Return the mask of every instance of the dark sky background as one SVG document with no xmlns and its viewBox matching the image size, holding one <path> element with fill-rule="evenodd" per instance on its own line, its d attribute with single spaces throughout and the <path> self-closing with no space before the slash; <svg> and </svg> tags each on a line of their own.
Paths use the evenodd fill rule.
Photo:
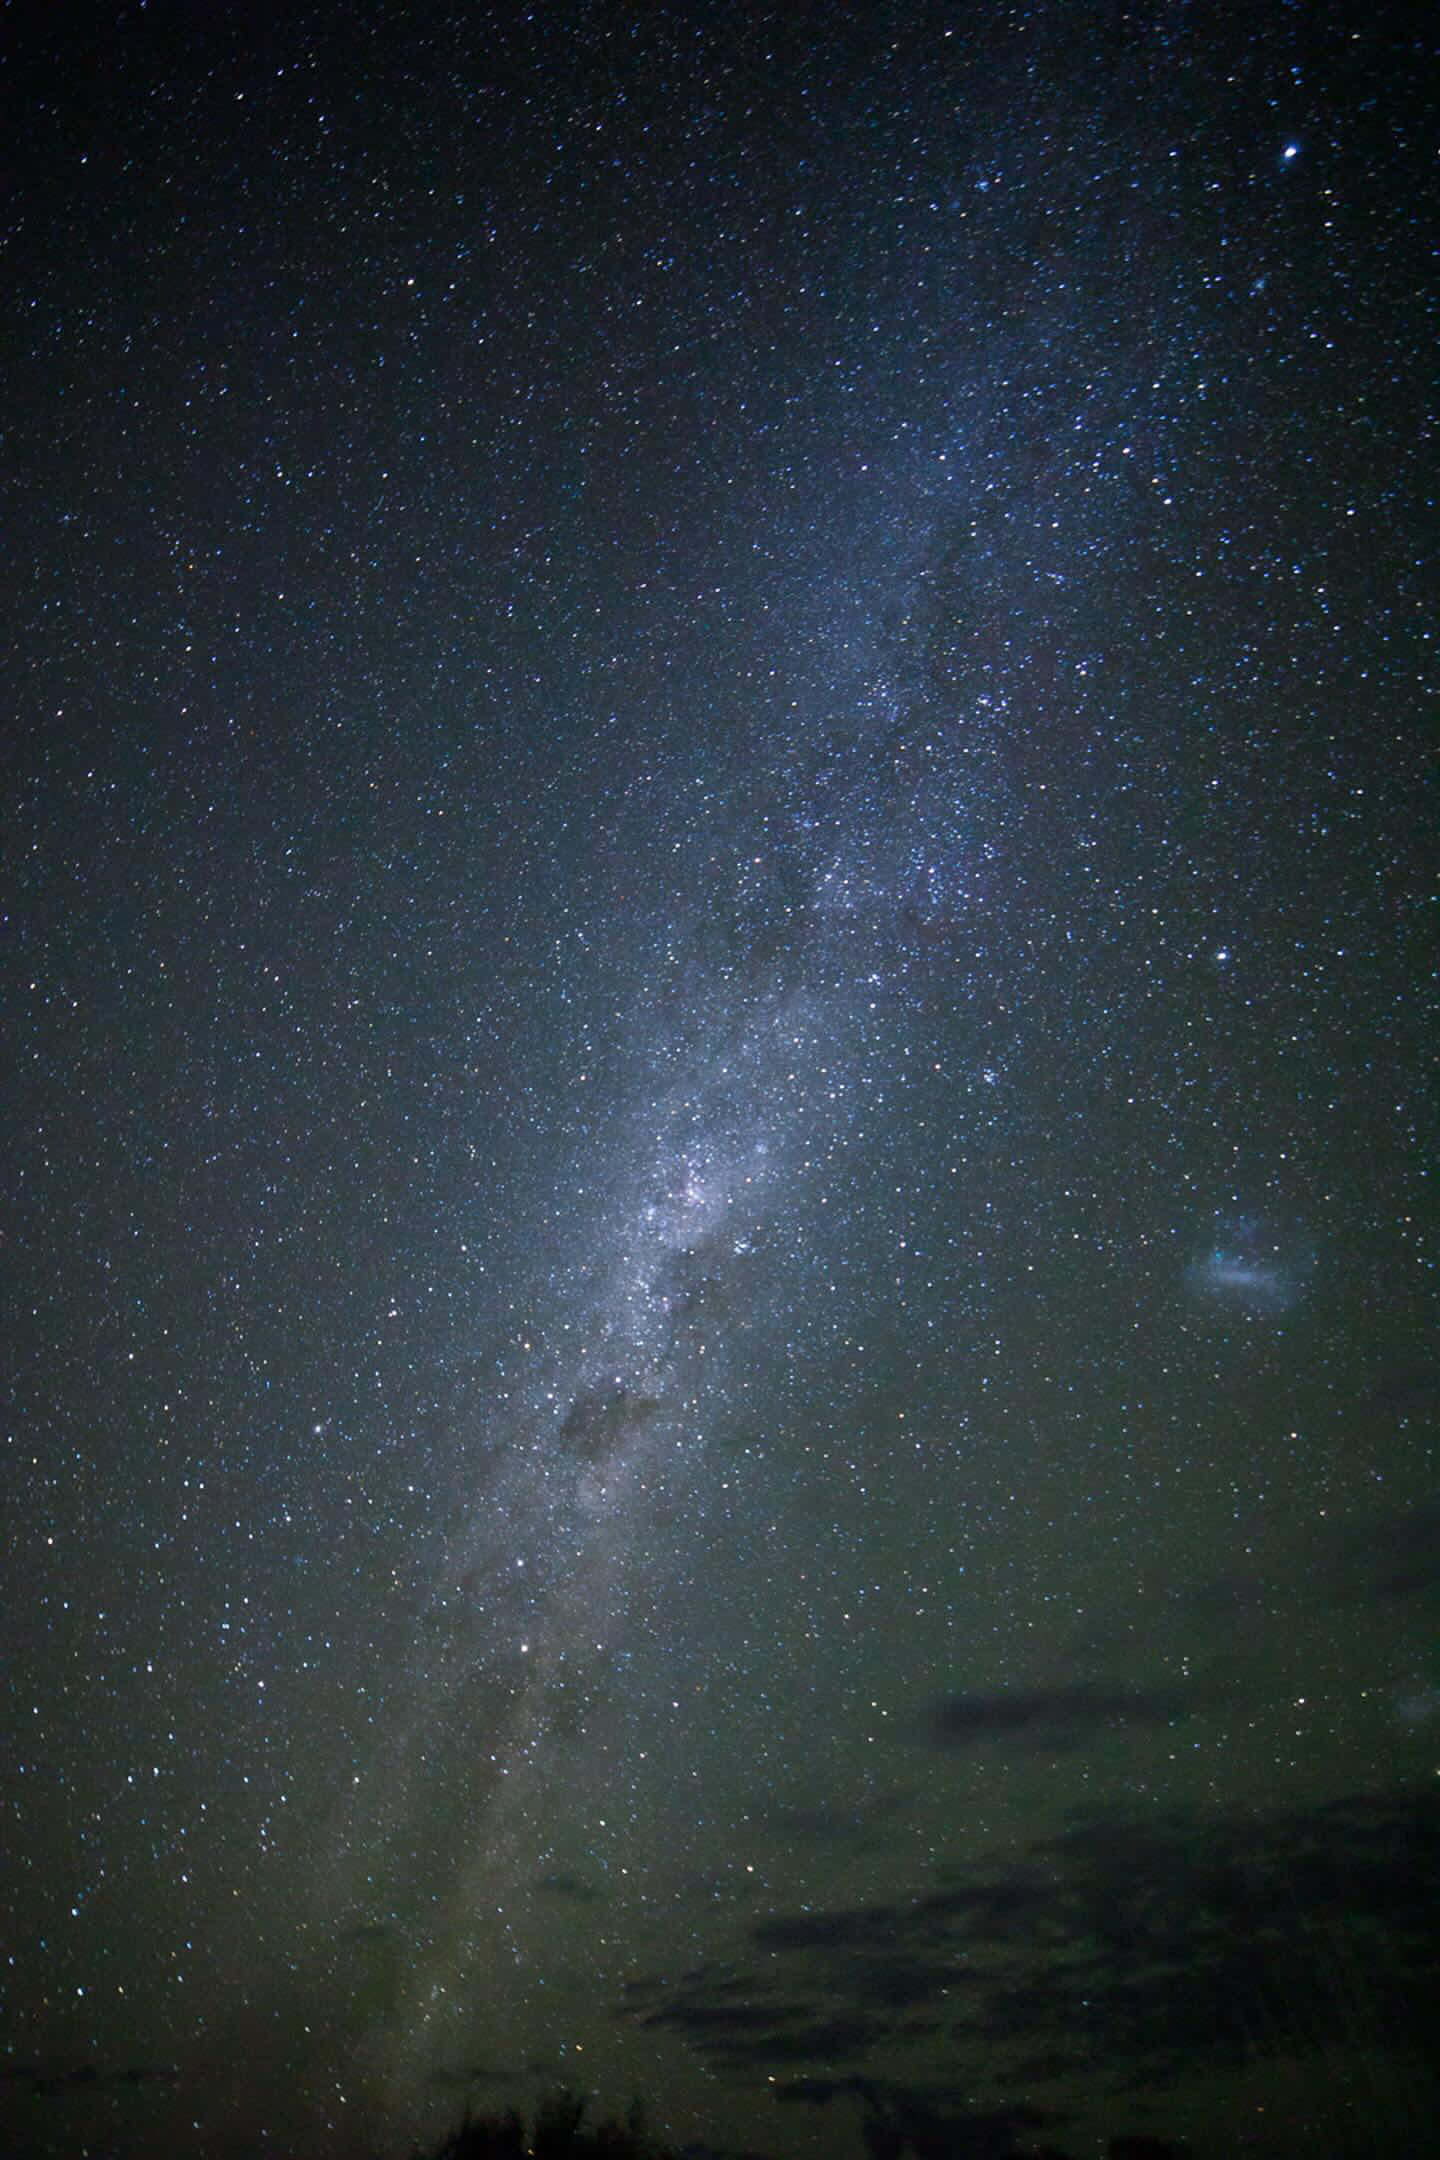
<svg viewBox="0 0 1440 2160">
<path fill-rule="evenodd" d="M 1421 557 L 1433 518 L 1432 51 L 1386 6 L 937 4 L 8 10 L 0 23 L 3 249 L 5 1383 L 0 2101 L 7 2154 L 386 2154 L 565 2078 L 620 2107 L 638 2087 L 668 2135 L 788 2156 L 856 2152 L 865 2107 L 1095 2151 L 1111 2131 L 1165 2130 L 1209 2153 L 1417 2149 L 1440 1920 L 1440 1543 L 1433 1154 L 1434 625 Z"/>
</svg>

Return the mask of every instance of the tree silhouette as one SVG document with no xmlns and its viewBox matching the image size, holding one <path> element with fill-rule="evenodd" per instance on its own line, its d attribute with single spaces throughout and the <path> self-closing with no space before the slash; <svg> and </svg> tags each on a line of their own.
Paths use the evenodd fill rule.
<svg viewBox="0 0 1440 2160">
<path fill-rule="evenodd" d="M 624 2123 L 612 2117 L 587 2122 L 588 2097 L 569 2088 L 560 2088 L 546 2097 L 536 2109 L 533 2125 L 528 2131 L 524 2117 L 515 2108 L 492 2116 L 466 2116 L 460 2125 L 438 2146 L 416 2160 L 673 2160 L 673 2154 L 651 2141 L 642 2104 L 633 2102 Z"/>
<path fill-rule="evenodd" d="M 839 2091 L 859 2099 L 861 2132 L 867 2160 L 1011 2160 L 1070 2160 L 1063 2148 L 1029 2142 L 1025 2134 L 1038 2121 L 1034 2111 L 1024 2108 L 944 2114 L 903 2089 L 863 2078 L 851 2078 L 813 2092 L 822 2104 Z M 440 2144 L 414 2160 L 682 2160 L 675 2150 L 651 2139 L 642 2103 L 634 2100 L 623 2122 L 611 2116 L 590 2121 L 588 2097 L 562 2086 L 538 2103 L 531 2128 L 516 2108 L 491 2116 L 470 2115 Z M 1150 2133 L 1112 2136 L 1107 2147 L 1108 2160 L 1191 2160 L 1191 2147 Z"/>
</svg>

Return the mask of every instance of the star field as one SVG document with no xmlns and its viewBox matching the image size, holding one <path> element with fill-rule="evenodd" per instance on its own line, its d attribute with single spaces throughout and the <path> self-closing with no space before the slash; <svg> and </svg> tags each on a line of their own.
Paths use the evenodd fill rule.
<svg viewBox="0 0 1440 2160">
<path fill-rule="evenodd" d="M 403 2154 L 478 2109 L 576 2083 L 708 2150 L 859 2151 L 867 2109 L 994 2153 L 1151 2130 L 1211 2151 L 1415 2150 L 1433 1992 L 1437 1740 L 1433 1142 L 1430 457 L 1435 291 L 1425 258 L 1424 47 L 1387 11 L 585 7 L 100 12 L 81 34 L 21 21 L 0 59 L 5 138 L 21 148 L 4 239 L 7 1154 L 0 2113 L 7 2152 Z"/>
</svg>

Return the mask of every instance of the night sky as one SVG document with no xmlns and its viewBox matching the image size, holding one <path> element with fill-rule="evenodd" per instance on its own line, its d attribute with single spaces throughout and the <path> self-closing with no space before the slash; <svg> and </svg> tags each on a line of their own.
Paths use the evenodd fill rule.
<svg viewBox="0 0 1440 2160">
<path fill-rule="evenodd" d="M 1156 2130 L 1209 2154 L 1415 2150 L 1440 1943 L 1440 1592 L 1434 1152 L 1433 502 L 1433 52 L 1385 5 L 544 5 L 512 7 L 135 6 L 0 17 L 4 823 L 4 1567 L 0 1611 L 0 2140 L 7 2155 L 385 2155 L 567 2080 L 619 2109 L 639 2090 L 666 2136 L 799 2159 L 857 2153 L 866 2112 L 1095 2154 L 1112 2132 Z"/>
</svg>

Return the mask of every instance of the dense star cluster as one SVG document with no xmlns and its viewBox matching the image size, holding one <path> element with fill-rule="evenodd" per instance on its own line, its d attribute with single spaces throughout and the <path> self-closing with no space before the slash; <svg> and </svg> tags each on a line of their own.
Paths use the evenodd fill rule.
<svg viewBox="0 0 1440 2160">
<path fill-rule="evenodd" d="M 1212 6 L 617 7 L 93 11 L 83 34 L 23 21 L 0 53 L 4 136 L 17 157 L 4 233 L 6 1360 L 0 2135 L 6 2153 L 403 2155 L 462 2115 L 574 2084 L 708 2149 L 1097 2152 L 1110 2133 L 1183 2135 L 1205 2153 L 1418 2149 L 1438 1929 L 1435 1223 L 1425 1198 L 1433 1002 L 1433 629 L 1425 580 L 1436 310 L 1424 229 L 1425 51 L 1396 10 Z"/>
</svg>

